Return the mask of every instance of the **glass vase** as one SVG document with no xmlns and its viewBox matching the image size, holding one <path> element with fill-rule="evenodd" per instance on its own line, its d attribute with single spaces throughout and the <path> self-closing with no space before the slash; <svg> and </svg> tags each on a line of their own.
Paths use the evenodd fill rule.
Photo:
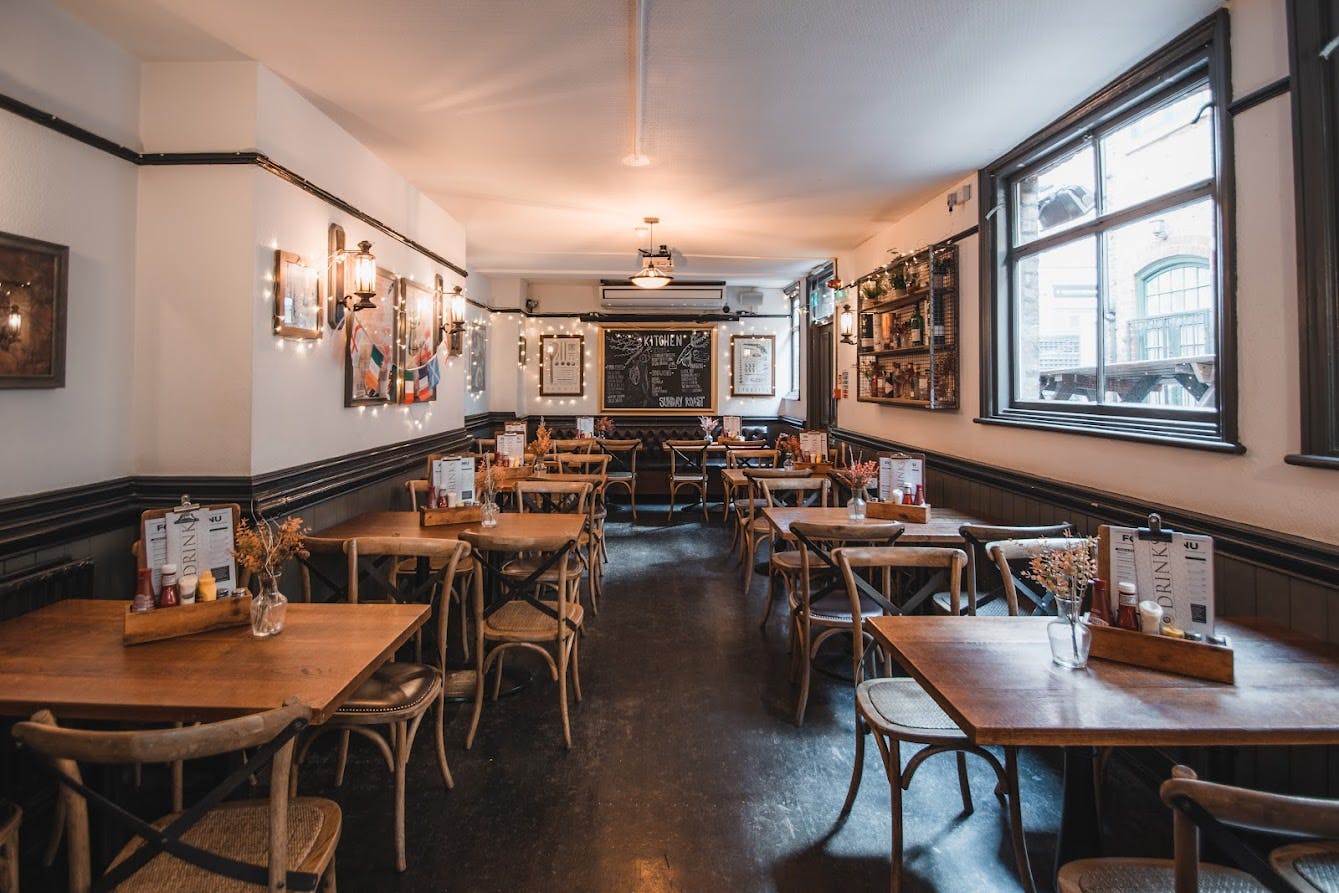
<svg viewBox="0 0 1339 893">
<path fill-rule="evenodd" d="M 283 630 L 288 600 L 277 588 L 277 582 L 272 578 L 262 578 L 259 593 L 253 596 L 250 612 L 251 627 L 254 637 L 267 637 L 279 634 Z"/>
<path fill-rule="evenodd" d="M 495 501 L 490 500 L 484 502 L 481 508 L 481 526 L 485 528 L 493 528 L 498 526 L 498 518 L 499 508 Z"/>
<path fill-rule="evenodd" d="M 1091 631 L 1080 619 L 1082 599 L 1056 596 L 1055 600 L 1058 616 L 1047 624 L 1047 632 L 1054 665 L 1068 669 L 1082 669 L 1086 667 L 1091 643 Z"/>
<path fill-rule="evenodd" d="M 847 504 L 849 521 L 862 521 L 866 519 L 867 506 L 866 491 L 864 486 L 859 486 L 854 488 L 852 497 Z"/>
</svg>

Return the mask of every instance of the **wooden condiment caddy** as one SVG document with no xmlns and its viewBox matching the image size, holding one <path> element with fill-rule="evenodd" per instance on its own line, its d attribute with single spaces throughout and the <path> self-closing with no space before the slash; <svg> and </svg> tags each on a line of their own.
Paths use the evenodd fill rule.
<svg viewBox="0 0 1339 893">
<path fill-rule="evenodd" d="M 191 635 L 212 630 L 249 624 L 252 598 L 249 594 L 153 610 L 139 613 L 131 611 L 128 604 L 124 618 L 123 645 L 133 645 Z"/>
<path fill-rule="evenodd" d="M 875 502 L 871 501 L 866 504 L 866 517 L 881 520 L 895 520 L 914 523 L 928 523 L 931 519 L 931 508 L 930 504 L 912 505 L 889 502 Z"/>
<path fill-rule="evenodd" d="M 1093 638 L 1089 656 L 1171 673 L 1230 684 L 1234 683 L 1234 656 L 1231 648 L 1178 638 L 1107 626 L 1089 626 Z"/>
<path fill-rule="evenodd" d="M 794 461 L 794 467 L 799 470 L 807 470 L 816 473 L 826 474 L 835 470 L 835 466 L 830 462 Z"/>
<path fill-rule="evenodd" d="M 419 509 L 420 519 L 420 525 L 426 527 L 470 523 L 482 520 L 482 505 L 466 505 L 461 506 L 438 508 L 430 508 L 426 507 Z"/>
</svg>

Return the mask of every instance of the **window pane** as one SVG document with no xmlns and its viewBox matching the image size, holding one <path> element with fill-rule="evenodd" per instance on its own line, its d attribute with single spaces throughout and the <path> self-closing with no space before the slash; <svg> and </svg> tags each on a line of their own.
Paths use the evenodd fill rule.
<svg viewBox="0 0 1339 893">
<path fill-rule="evenodd" d="M 1110 230 L 1105 236 L 1104 347 L 1106 362 L 1106 402 L 1213 409 L 1216 362 L 1216 269 L 1213 202 L 1209 198 Z"/>
<path fill-rule="evenodd" d="M 1020 245 L 1094 219 L 1094 160 L 1091 146 L 1084 147 L 1017 181 L 1014 188 L 1016 230 L 1014 244 Z"/>
<path fill-rule="evenodd" d="M 1104 213 L 1119 210 L 1213 176 L 1213 114 L 1205 106 L 1211 102 L 1210 89 L 1204 85 L 1125 124 L 1102 139 L 1104 186 Z"/>
<path fill-rule="evenodd" d="M 1022 401 L 1094 402 L 1096 398 L 1097 319 L 1096 238 L 1085 237 L 1021 259 L 1017 262 L 1013 314 L 1016 335 L 1015 398 Z"/>
</svg>

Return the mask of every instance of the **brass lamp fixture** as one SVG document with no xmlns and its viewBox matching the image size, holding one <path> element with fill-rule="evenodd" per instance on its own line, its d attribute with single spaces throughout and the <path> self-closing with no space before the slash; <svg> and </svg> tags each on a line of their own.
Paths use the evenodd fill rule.
<svg viewBox="0 0 1339 893">
<path fill-rule="evenodd" d="M 376 258 L 371 252 L 371 242 L 364 240 L 359 243 L 357 252 L 352 254 L 352 287 L 347 290 L 360 299 L 350 307 L 354 311 L 375 309 L 376 305 L 372 299 L 376 294 Z"/>
<path fill-rule="evenodd" d="M 338 223 L 331 223 L 328 232 L 328 252 L 327 256 L 328 286 L 326 290 L 328 303 L 326 318 L 332 328 L 340 328 L 347 312 L 362 310 L 375 309 L 376 305 L 372 299 L 376 296 L 377 278 L 376 258 L 371 252 L 371 242 L 360 241 L 357 252 L 345 248 L 345 232 Z"/>
<path fill-rule="evenodd" d="M 854 336 L 854 315 L 850 303 L 845 303 L 842 307 L 839 319 L 839 325 L 840 339 L 841 343 L 850 344 L 854 345 L 856 342 Z"/>
<path fill-rule="evenodd" d="M 458 356 L 464 353 L 463 336 L 465 327 L 467 299 L 464 289 L 457 284 L 452 289 L 444 311 L 443 333 L 448 343 L 448 353 L 453 356 Z"/>
</svg>

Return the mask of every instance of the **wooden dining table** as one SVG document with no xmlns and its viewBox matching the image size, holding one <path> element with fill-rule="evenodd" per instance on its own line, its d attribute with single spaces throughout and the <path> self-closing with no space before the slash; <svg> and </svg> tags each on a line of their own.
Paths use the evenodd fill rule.
<svg viewBox="0 0 1339 893">
<path fill-rule="evenodd" d="M 924 523 L 902 522 L 905 530 L 896 543 L 903 545 L 959 547 L 966 542 L 958 531 L 962 525 L 987 523 L 980 519 L 962 512 L 934 506 L 929 521 Z M 791 523 L 798 521 L 811 523 L 850 524 L 848 510 L 845 506 L 810 507 L 769 507 L 761 510 L 781 538 L 794 540 L 790 530 Z M 870 518 L 862 522 L 854 522 L 857 527 L 862 523 L 871 525 L 887 523 Z"/>
<path fill-rule="evenodd" d="M 0 716 L 27 716 L 45 707 L 61 719 L 137 721 L 210 721 L 276 708 L 294 696 L 313 710 L 312 723 L 324 722 L 372 672 L 388 660 L 430 616 L 426 605 L 289 603 L 282 633 L 257 639 L 246 625 L 127 647 L 121 640 L 128 600 L 67 599 L 0 623 Z"/>
<path fill-rule="evenodd" d="M 1063 805 L 1056 865 L 1101 854 L 1093 769 L 1094 748 L 1110 746 L 1211 746 L 1339 744 L 1339 647 L 1259 618 L 1219 619 L 1215 632 L 1230 636 L 1234 654 L 1235 684 L 1220 683 L 1094 658 L 1085 670 L 1063 670 L 1052 663 L 1045 629 L 1048 618 L 887 616 L 870 619 L 866 627 L 978 745 L 1063 746 L 1064 750 Z"/>
<path fill-rule="evenodd" d="M 395 536 L 437 539 L 458 539 L 467 531 L 490 531 L 478 521 L 455 524 L 422 526 L 419 513 L 410 511 L 375 511 L 359 514 L 313 534 L 318 538 L 347 540 L 362 537 Z M 497 515 L 498 523 L 490 532 L 508 536 L 535 536 L 564 535 L 575 540 L 583 530 L 586 518 L 584 514 L 571 514 L 502 512 Z"/>
</svg>

